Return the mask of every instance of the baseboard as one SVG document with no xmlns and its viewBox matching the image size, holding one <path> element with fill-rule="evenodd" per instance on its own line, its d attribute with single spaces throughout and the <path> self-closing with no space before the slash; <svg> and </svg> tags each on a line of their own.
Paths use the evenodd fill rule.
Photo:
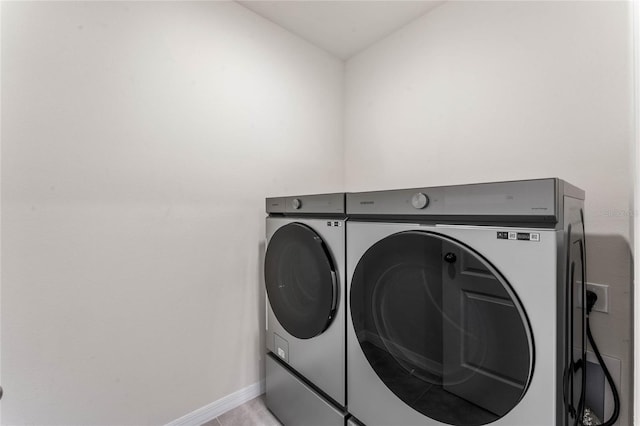
<svg viewBox="0 0 640 426">
<path fill-rule="evenodd" d="M 237 391 L 209 404 L 183 416 L 167 424 L 166 426 L 199 426 L 227 412 L 264 393 L 265 387 L 264 379 L 260 381 Z"/>
</svg>

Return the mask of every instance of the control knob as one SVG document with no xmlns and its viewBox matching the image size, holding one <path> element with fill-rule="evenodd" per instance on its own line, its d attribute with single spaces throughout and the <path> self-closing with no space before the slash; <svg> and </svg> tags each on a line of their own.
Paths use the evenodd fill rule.
<svg viewBox="0 0 640 426">
<path fill-rule="evenodd" d="M 292 204 L 293 208 L 297 210 L 301 208 L 302 204 L 301 200 L 297 198 L 296 198 L 292 200 Z"/>
<path fill-rule="evenodd" d="M 429 202 L 429 199 L 427 195 L 421 192 L 417 192 L 419 193 L 414 194 L 411 200 L 411 202 L 414 208 L 419 209 L 423 209 L 428 206 Z"/>
</svg>

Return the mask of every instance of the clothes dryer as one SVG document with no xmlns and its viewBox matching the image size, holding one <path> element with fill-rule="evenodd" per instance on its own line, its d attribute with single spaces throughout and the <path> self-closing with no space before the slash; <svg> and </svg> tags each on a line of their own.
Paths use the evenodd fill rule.
<svg viewBox="0 0 640 426">
<path fill-rule="evenodd" d="M 299 425 L 343 426 L 346 413 L 345 338 L 346 316 L 345 295 L 345 193 L 339 193 L 267 199 L 266 242 L 264 273 L 267 303 L 267 318 L 266 343 L 267 351 L 266 404 L 284 424 Z"/>
<path fill-rule="evenodd" d="M 535 180 L 347 194 L 347 266 L 348 282 L 347 371 L 349 412 L 367 426 L 402 425 L 456 425 L 475 426 L 489 424 L 509 426 L 572 425 L 584 402 L 585 317 L 583 312 L 585 289 L 583 191 L 559 179 Z"/>
</svg>

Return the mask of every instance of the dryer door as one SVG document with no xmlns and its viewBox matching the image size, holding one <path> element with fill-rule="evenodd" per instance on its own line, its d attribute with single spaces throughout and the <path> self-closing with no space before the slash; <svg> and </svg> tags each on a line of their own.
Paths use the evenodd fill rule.
<svg viewBox="0 0 640 426">
<path fill-rule="evenodd" d="M 265 264 L 265 279 L 266 289 L 271 307 L 280 324 L 293 336 L 302 339 L 307 339 L 322 333 L 329 325 L 335 312 L 338 292 L 335 267 L 329 252 L 322 238 L 308 226 L 298 223 L 290 223 L 277 230 L 272 236 L 266 249 Z"/>
<path fill-rule="evenodd" d="M 531 329 L 523 309 L 510 286 L 497 270 L 479 254 L 468 247 L 444 235 L 421 231 L 411 231 L 394 234 L 381 240 L 365 252 L 355 269 L 351 286 L 350 301 L 352 319 L 358 340 L 366 358 L 380 379 L 397 397 L 422 414 L 440 422 L 457 425 L 483 425 L 499 419 L 517 405 L 527 389 L 533 369 L 533 345 Z"/>
</svg>

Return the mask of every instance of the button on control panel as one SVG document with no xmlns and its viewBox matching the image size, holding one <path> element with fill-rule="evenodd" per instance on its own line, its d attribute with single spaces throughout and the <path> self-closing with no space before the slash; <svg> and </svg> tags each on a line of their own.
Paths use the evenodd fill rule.
<svg viewBox="0 0 640 426">
<path fill-rule="evenodd" d="M 540 241 L 540 234 L 538 233 L 521 232 L 507 231 L 497 231 L 497 239 L 512 240 L 529 241 L 533 241 L 537 242 Z"/>
<path fill-rule="evenodd" d="M 427 195 L 421 192 L 417 192 L 419 193 L 414 194 L 411 200 L 412 206 L 417 209 L 423 209 L 428 206 L 429 202 L 429 199 Z"/>
</svg>

